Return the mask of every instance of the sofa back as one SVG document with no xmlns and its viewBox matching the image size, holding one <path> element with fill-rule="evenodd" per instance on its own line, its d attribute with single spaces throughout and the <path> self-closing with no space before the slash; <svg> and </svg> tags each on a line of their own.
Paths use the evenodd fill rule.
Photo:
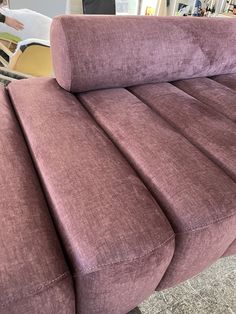
<svg viewBox="0 0 236 314">
<path fill-rule="evenodd" d="M 51 34 L 51 40 L 54 68 L 57 81 L 65 89 L 72 92 L 80 92 L 97 89 L 116 87 L 126 87 L 140 84 L 169 81 L 190 78 L 232 73 L 236 73 L 236 19 L 210 18 L 174 17 L 118 16 L 68 16 L 56 17 L 52 23 Z"/>
</svg>

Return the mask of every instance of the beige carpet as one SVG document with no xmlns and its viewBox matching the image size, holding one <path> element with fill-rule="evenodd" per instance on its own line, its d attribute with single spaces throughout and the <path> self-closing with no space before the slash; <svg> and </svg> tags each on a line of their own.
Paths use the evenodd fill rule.
<svg viewBox="0 0 236 314">
<path fill-rule="evenodd" d="M 156 292 L 145 302 L 139 306 L 139 308 L 142 314 L 203 314 L 236 314 L 236 256 L 221 259 L 203 273 L 180 285 L 162 292 Z"/>
</svg>

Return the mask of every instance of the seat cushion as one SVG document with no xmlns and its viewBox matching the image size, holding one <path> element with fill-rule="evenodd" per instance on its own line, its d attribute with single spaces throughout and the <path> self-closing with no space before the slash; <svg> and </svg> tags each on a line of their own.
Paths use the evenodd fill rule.
<svg viewBox="0 0 236 314">
<path fill-rule="evenodd" d="M 233 74 L 220 75 L 216 76 L 210 78 L 217 82 L 230 88 L 231 88 L 231 89 L 236 91 L 236 73 L 234 74 Z"/>
<path fill-rule="evenodd" d="M 39 313 L 44 314 L 63 313 L 74 314 L 75 310 L 74 290 L 71 276 L 62 251 L 43 193 L 22 133 L 17 122 L 5 90 L 1 87 L 0 92 L 0 193 L 1 197 L 0 206 L 0 218 L 1 222 L 0 237 L 0 314 L 26 314 Z"/>
<path fill-rule="evenodd" d="M 54 79 L 34 79 L 10 84 L 9 89 L 10 95 L 23 129 L 42 180 L 45 191 L 52 208 L 54 219 L 60 233 L 69 259 L 72 265 L 76 282 L 77 300 L 77 308 L 79 313 L 123 314 L 128 312 L 153 292 L 164 274 L 172 258 L 174 251 L 174 233 L 167 219 L 157 203 L 143 183 L 124 157 L 103 131 L 76 98 L 61 88 Z"/>
<path fill-rule="evenodd" d="M 111 139 L 123 153 L 148 187 L 168 218 L 176 234 L 176 243 L 174 256 L 159 287 L 161 289 L 172 286 L 198 273 L 222 256 L 229 246 L 236 239 L 236 185 L 233 179 L 226 173 L 225 169 L 230 167 L 229 173 L 235 174 L 235 165 L 236 161 L 231 134 L 235 137 L 235 127 L 232 121 L 209 110 L 191 97 L 186 96 L 167 84 L 134 88 L 135 93 L 143 96 L 141 100 L 125 89 L 113 89 L 96 91 L 78 94 L 78 98 Z M 223 142 L 219 133 L 221 126 L 225 128 L 222 132 L 226 132 Z M 204 133 L 208 132 L 210 140 L 204 139 Z M 160 95 L 155 91 L 163 91 Z M 216 159 L 221 160 L 216 164 Z M 222 151 L 220 145 L 224 145 Z M 210 154 L 215 157 L 209 158 Z M 152 102 L 152 107 L 148 105 Z M 221 163 L 226 165 L 221 167 Z M 200 150 L 200 146 L 204 148 Z"/>
<path fill-rule="evenodd" d="M 200 101 L 233 121 L 236 122 L 236 104 L 235 100 L 236 96 L 236 91 L 233 90 L 217 82 L 208 78 L 197 78 L 195 79 L 179 81 L 172 83 L 177 87 Z"/>
<path fill-rule="evenodd" d="M 236 140 L 236 130 L 235 123 L 230 119 L 224 116 L 213 108 L 191 96 L 169 83 L 161 84 L 149 84 L 131 88 L 130 91 L 145 102 L 153 111 L 157 113 L 177 130 L 195 146 L 210 158 L 230 176 L 236 181 L 236 150 L 235 146 Z M 231 97 L 232 108 L 229 101 L 224 106 L 236 113 L 236 107 L 234 108 L 234 102 Z M 206 85 L 203 89 L 207 91 L 207 83 L 212 80 L 205 79 Z M 176 85 L 186 82 L 187 86 L 189 81 L 183 81 L 174 83 Z M 227 100 L 227 91 L 221 97 Z"/>
</svg>

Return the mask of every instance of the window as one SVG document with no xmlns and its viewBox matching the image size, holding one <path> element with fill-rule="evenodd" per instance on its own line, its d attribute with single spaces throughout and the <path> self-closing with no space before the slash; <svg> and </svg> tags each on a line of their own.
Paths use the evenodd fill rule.
<svg viewBox="0 0 236 314">
<path fill-rule="evenodd" d="M 140 15 L 138 14 L 145 15 L 156 15 L 158 5 L 161 0 L 116 0 L 116 13 L 119 15 Z"/>
</svg>

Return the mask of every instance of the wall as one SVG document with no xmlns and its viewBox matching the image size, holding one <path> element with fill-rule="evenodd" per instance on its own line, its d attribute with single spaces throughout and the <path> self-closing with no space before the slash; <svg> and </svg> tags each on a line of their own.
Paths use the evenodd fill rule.
<svg viewBox="0 0 236 314">
<path fill-rule="evenodd" d="M 19 9 L 26 8 L 37 11 L 38 12 L 48 16 L 52 17 L 56 15 L 62 14 L 66 12 L 67 0 L 10 0 L 10 8 L 13 9 Z"/>
</svg>

